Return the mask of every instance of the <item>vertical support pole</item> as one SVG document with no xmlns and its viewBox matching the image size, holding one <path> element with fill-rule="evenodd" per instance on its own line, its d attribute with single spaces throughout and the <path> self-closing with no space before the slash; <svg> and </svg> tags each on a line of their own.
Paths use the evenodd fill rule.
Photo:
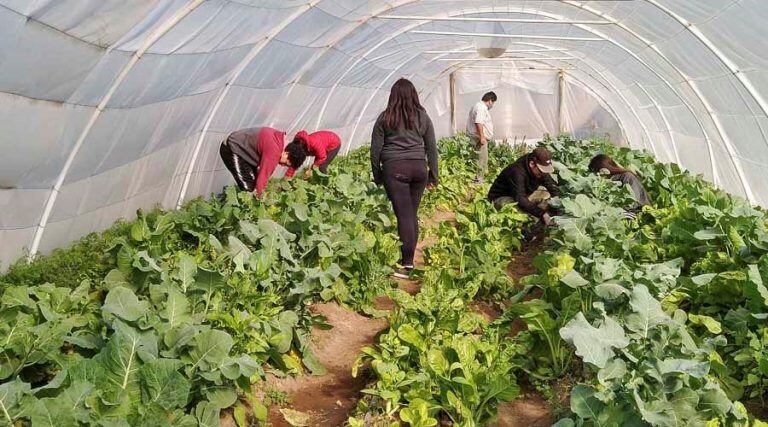
<svg viewBox="0 0 768 427">
<path fill-rule="evenodd" d="M 557 120 L 557 131 L 558 135 L 564 133 L 564 122 L 563 118 L 564 110 L 564 70 L 561 69 L 558 73 L 558 97 Z"/>
<path fill-rule="evenodd" d="M 457 132 L 456 104 L 456 83 L 455 72 L 449 73 L 449 81 L 450 103 L 450 122 L 452 135 L 455 135 Z"/>
</svg>

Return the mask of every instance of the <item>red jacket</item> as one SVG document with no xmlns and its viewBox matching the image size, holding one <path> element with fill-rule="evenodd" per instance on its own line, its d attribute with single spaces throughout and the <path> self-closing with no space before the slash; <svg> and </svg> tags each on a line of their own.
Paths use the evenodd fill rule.
<svg viewBox="0 0 768 427">
<path fill-rule="evenodd" d="M 278 165 L 284 149 L 284 139 L 285 133 L 269 127 L 262 127 L 259 132 L 256 146 L 256 150 L 260 157 L 260 162 L 255 186 L 259 197 L 261 196 L 268 183 L 268 182 Z"/>
<path fill-rule="evenodd" d="M 312 167 L 317 167 L 323 164 L 327 159 L 327 153 L 336 149 L 340 148 L 341 142 L 340 137 L 332 131 L 318 131 L 308 135 L 307 132 L 302 130 L 296 134 L 296 138 L 302 141 L 308 152 L 308 155 L 316 157 Z M 296 169 L 291 166 L 286 173 L 285 177 L 292 177 L 295 173 Z"/>
</svg>

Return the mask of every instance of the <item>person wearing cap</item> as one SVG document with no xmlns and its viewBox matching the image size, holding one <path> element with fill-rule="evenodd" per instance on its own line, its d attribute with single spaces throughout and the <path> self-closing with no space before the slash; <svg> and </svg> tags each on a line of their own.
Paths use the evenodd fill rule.
<svg viewBox="0 0 768 427">
<path fill-rule="evenodd" d="M 493 92 L 488 92 L 483 95 L 482 99 L 478 102 L 470 109 L 467 124 L 466 131 L 473 143 L 478 156 L 478 172 L 474 183 L 482 183 L 488 168 L 488 142 L 493 140 L 493 123 L 490 111 L 497 100 L 497 95 Z"/>
<path fill-rule="evenodd" d="M 261 197 L 271 177 L 278 165 L 296 168 L 302 165 L 307 155 L 305 147 L 300 144 L 293 142 L 285 145 L 285 132 L 268 127 L 244 129 L 231 133 L 220 147 L 220 155 L 227 168 L 233 176 L 240 190 L 254 193 L 256 197 Z"/>
<path fill-rule="evenodd" d="M 309 156 L 314 156 L 314 162 L 312 168 L 317 167 L 323 174 L 327 173 L 328 166 L 338 154 L 341 146 L 341 139 L 337 134 L 331 131 L 322 130 L 309 134 L 303 130 L 295 135 L 293 142 L 298 143 L 304 146 Z M 290 167 L 284 176 L 289 177 L 294 176 L 296 169 L 295 167 Z M 307 170 L 307 175 L 311 174 L 311 168 Z"/>
<path fill-rule="evenodd" d="M 550 154 L 544 147 L 540 147 L 518 159 L 517 161 L 503 169 L 492 185 L 488 194 L 488 200 L 492 202 L 497 209 L 501 209 L 505 204 L 516 203 L 519 209 L 539 219 L 546 225 L 550 225 L 551 219 L 547 211 L 546 199 L 560 195 L 559 187 L 551 175 L 554 171 Z M 541 186 L 547 189 L 548 194 L 534 195 Z"/>
</svg>

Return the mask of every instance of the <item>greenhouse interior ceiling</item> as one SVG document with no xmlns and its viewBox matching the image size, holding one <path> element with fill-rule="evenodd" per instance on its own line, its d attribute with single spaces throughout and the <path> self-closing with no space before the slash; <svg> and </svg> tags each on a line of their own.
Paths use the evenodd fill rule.
<svg viewBox="0 0 768 427">
<path fill-rule="evenodd" d="M 0 159 L 0 265 L 5 266 L 25 254 L 46 253 L 93 231 L 105 229 L 119 218 L 133 218 L 137 209 L 174 208 L 191 199 L 217 192 L 232 180 L 218 157 L 219 144 L 232 130 L 265 125 L 288 131 L 330 129 L 342 136 L 342 155 L 370 141 L 371 130 L 395 80 L 405 76 L 414 83 L 440 137 L 464 128 L 461 121 L 471 103 L 486 90 L 497 90 L 500 99 L 494 115 L 507 142 L 534 141 L 559 132 L 606 136 L 618 144 L 645 149 L 662 162 L 674 162 L 754 205 L 768 206 L 768 39 L 764 32 L 768 6 L 765 0 L 485 1 L 455 0 L 0 0 L 0 102 L 3 155 Z"/>
</svg>

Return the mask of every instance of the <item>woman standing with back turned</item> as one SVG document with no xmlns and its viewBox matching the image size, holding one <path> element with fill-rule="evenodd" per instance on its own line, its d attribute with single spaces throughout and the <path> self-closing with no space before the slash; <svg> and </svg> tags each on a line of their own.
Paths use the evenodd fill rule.
<svg viewBox="0 0 768 427">
<path fill-rule="evenodd" d="M 398 278 L 408 278 L 414 267 L 414 255 L 419 236 L 418 211 L 421 199 L 426 187 L 436 185 L 438 181 L 438 157 L 433 124 L 419 101 L 417 92 L 413 84 L 407 79 L 400 79 L 392 87 L 387 107 L 379 116 L 373 128 L 371 143 L 371 161 L 374 182 L 378 185 L 383 184 L 397 219 L 399 236 L 402 244 L 401 258 L 394 275 Z"/>
</svg>

